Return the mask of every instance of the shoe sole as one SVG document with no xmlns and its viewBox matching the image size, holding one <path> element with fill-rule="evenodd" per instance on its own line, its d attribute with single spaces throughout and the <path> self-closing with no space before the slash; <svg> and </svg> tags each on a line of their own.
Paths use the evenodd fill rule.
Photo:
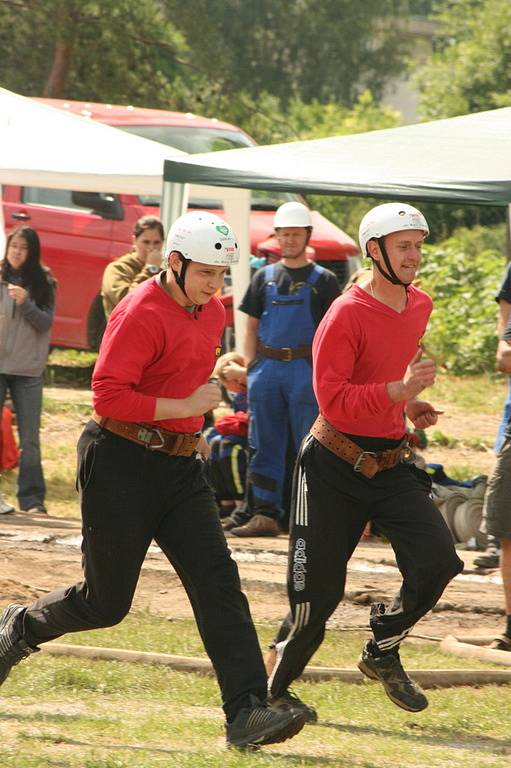
<svg viewBox="0 0 511 768">
<path fill-rule="evenodd" d="M 303 715 L 295 712 L 293 719 L 285 726 L 274 726 L 266 729 L 256 738 L 248 739 L 228 740 L 228 747 L 256 749 L 261 746 L 276 743 L 280 743 L 292 738 L 300 732 L 305 724 L 305 719 Z"/>
<path fill-rule="evenodd" d="M 419 707 L 412 707 L 406 704 L 401 700 L 395 698 L 389 690 L 385 681 L 378 676 L 370 667 L 366 665 L 364 661 L 360 659 L 357 665 L 359 670 L 367 677 L 372 680 L 379 682 L 383 685 L 385 693 L 392 702 L 400 708 L 410 712 L 420 712 L 427 708 L 429 703 L 426 699 L 426 705 Z"/>
</svg>

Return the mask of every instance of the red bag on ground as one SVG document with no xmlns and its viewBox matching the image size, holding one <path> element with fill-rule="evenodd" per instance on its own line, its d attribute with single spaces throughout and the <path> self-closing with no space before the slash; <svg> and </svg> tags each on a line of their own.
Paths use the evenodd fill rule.
<svg viewBox="0 0 511 768">
<path fill-rule="evenodd" d="M 13 469 L 18 465 L 19 451 L 15 440 L 12 423 L 12 414 L 10 409 L 4 406 L 2 412 L 2 418 L 0 434 L 0 469 Z"/>
</svg>

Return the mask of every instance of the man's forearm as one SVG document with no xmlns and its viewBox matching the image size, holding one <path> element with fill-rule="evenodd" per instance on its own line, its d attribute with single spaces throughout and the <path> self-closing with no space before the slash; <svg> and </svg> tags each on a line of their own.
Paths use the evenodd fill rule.
<svg viewBox="0 0 511 768">
<path fill-rule="evenodd" d="M 246 329 L 244 345 L 244 355 L 247 366 L 256 357 L 257 351 L 257 332 L 259 323 L 253 318 L 249 318 Z"/>
</svg>

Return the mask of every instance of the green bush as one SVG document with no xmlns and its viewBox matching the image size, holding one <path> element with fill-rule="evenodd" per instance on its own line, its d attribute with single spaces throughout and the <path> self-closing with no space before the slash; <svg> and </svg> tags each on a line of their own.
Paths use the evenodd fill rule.
<svg viewBox="0 0 511 768">
<path fill-rule="evenodd" d="M 495 365 L 497 308 L 495 298 L 506 263 L 502 250 L 504 239 L 502 228 L 458 229 L 452 237 L 436 245 L 425 247 L 420 276 L 421 286 L 433 297 L 434 307 L 425 342 L 426 349 L 434 355 L 438 362 L 455 374 L 464 375 L 495 371 Z"/>
</svg>

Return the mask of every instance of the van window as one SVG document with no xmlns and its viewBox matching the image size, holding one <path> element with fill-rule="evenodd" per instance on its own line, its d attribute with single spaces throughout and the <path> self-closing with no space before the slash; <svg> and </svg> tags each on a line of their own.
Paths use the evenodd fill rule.
<svg viewBox="0 0 511 768">
<path fill-rule="evenodd" d="M 90 211 L 91 209 L 81 207 L 74 204 L 72 200 L 72 192 L 68 190 L 52 189 L 48 188 L 26 187 L 22 189 L 22 202 L 54 207 L 62 208 L 85 211 Z"/>
</svg>

